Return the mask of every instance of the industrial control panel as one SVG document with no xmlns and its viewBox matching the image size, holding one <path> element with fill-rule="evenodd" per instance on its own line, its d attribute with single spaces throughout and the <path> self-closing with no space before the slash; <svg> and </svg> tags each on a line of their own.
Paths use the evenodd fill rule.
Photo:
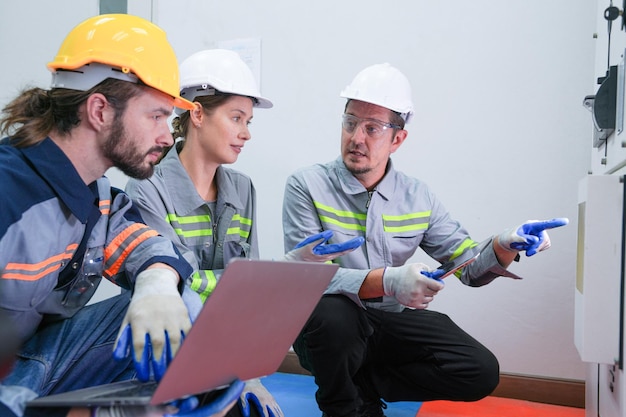
<svg viewBox="0 0 626 417">
<path fill-rule="evenodd" d="M 590 113 L 590 136 L 591 158 L 589 175 L 579 181 L 577 261 L 575 291 L 575 344 L 582 360 L 587 363 L 585 409 L 585 417 L 626 417 L 625 337 L 626 205 L 626 120 L 626 0 L 618 3 L 606 0 L 597 0 L 597 21 L 595 33 L 591 34 L 596 40 L 595 71 L 589 94 L 581 98 L 582 104 Z"/>
</svg>

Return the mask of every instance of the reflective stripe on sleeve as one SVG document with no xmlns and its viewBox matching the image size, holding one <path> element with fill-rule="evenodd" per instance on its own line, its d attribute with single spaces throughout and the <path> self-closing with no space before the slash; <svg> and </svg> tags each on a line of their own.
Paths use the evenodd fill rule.
<svg viewBox="0 0 626 417">
<path fill-rule="evenodd" d="M 200 270 L 202 271 L 197 271 L 192 274 L 192 280 L 190 288 L 198 293 L 203 303 L 205 302 L 208 297 L 213 291 L 217 283 L 217 280 L 213 271 L 207 270 Z"/>
<path fill-rule="evenodd" d="M 159 236 L 156 231 L 143 224 L 136 223 L 127 228 L 121 233 L 116 236 L 110 244 L 105 247 L 104 254 L 106 264 L 106 268 L 104 272 L 105 276 L 110 277 L 116 275 L 119 271 L 126 259 L 135 248 L 142 243 L 152 237 Z"/>
<path fill-rule="evenodd" d="M 32 264 L 24 263 L 7 263 L 4 269 L 2 276 L 3 279 L 10 279 L 28 281 L 36 281 L 51 273 L 60 269 L 65 263 L 71 259 L 79 244 L 74 243 L 69 245 L 68 245 L 64 252 L 50 257 L 40 262 Z"/>
</svg>

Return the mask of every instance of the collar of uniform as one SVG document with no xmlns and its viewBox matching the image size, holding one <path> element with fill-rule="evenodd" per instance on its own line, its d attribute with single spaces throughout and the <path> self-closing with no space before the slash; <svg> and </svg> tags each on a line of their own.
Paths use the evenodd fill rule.
<svg viewBox="0 0 626 417">
<path fill-rule="evenodd" d="M 385 174 L 381 181 L 379 182 L 375 188 L 380 195 L 387 200 L 390 200 L 392 196 L 395 189 L 396 183 L 396 172 L 393 167 L 392 160 L 389 158 L 385 173 Z"/>
<path fill-rule="evenodd" d="M 346 167 L 341 156 L 339 156 L 335 161 L 335 165 L 337 168 L 337 172 L 340 179 L 343 191 L 347 194 L 353 195 L 367 192 L 367 190 Z M 374 190 L 387 200 L 388 200 L 393 193 L 395 186 L 394 181 L 395 171 L 393 167 L 391 159 L 389 159 L 384 177 L 377 185 Z"/>
<path fill-rule="evenodd" d="M 87 222 L 89 214 L 93 207 L 93 203 L 95 198 L 94 194 L 84 182 L 79 175 L 72 163 L 63 152 L 49 137 L 38 144 L 28 147 L 22 149 L 23 154 L 31 163 L 40 176 L 44 179 L 57 194 L 62 201 L 83 224 Z"/>
<path fill-rule="evenodd" d="M 367 192 L 365 188 L 354 176 L 346 167 L 341 156 L 339 156 L 334 162 L 334 167 L 340 182 L 343 192 L 349 195 L 354 195 Z"/>
<path fill-rule="evenodd" d="M 156 167 L 160 172 L 166 185 L 168 192 L 172 197 L 171 201 L 177 215 L 186 215 L 206 203 L 196 191 L 195 187 L 188 174 L 182 165 L 178 155 L 178 150 L 179 143 L 172 147 L 163 159 Z"/>
<path fill-rule="evenodd" d="M 218 188 L 218 205 L 227 204 L 232 206 L 237 209 L 244 209 L 245 205 L 241 200 L 240 195 L 238 192 L 238 185 L 233 182 L 234 175 L 233 177 L 234 170 L 231 170 L 223 166 L 219 166 L 216 173 L 216 177 Z"/>
<path fill-rule="evenodd" d="M 184 215 L 190 213 L 206 203 L 199 195 L 194 185 L 185 169 L 180 161 L 178 153 L 180 145 L 173 146 L 165 157 L 159 164 L 164 174 L 163 179 L 172 198 L 172 203 L 177 214 Z M 216 177 L 218 188 L 218 199 L 224 199 L 226 203 L 230 204 L 238 208 L 243 208 L 244 206 L 235 190 L 235 184 L 233 184 L 224 167 L 220 166 L 217 170 Z"/>
</svg>

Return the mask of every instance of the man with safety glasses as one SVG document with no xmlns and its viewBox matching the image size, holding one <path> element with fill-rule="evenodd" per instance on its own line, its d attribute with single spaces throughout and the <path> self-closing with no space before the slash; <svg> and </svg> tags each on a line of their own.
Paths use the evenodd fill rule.
<svg viewBox="0 0 626 417">
<path fill-rule="evenodd" d="M 490 394 L 499 382 L 499 362 L 488 349 L 466 333 L 445 315 L 426 308 L 444 285 L 437 272 L 422 263 L 407 263 L 419 246 L 438 263 L 446 263 L 479 245 L 458 222 L 452 218 L 426 184 L 395 170 L 390 157 L 403 143 L 409 133 L 404 129 L 414 114 L 409 81 L 399 70 L 386 63 L 367 67 L 340 93 L 347 101 L 342 121 L 341 156 L 334 161 L 298 170 L 287 179 L 283 208 L 284 244 L 288 249 L 305 236 L 325 230 L 334 231 L 333 242 L 338 243 L 361 236 L 366 240 L 360 248 L 336 260 L 341 266 L 294 345 L 301 364 L 314 375 L 317 386 L 316 400 L 325 417 L 384 417 L 385 401 L 478 400 Z M 551 246 L 546 229 L 567 225 L 567 218 L 545 221 L 530 221 L 493 237 L 481 245 L 482 250 L 474 262 L 457 271 L 456 275 L 465 285 L 482 286 L 500 276 L 517 277 L 506 269 L 522 250 L 528 257 Z"/>
</svg>

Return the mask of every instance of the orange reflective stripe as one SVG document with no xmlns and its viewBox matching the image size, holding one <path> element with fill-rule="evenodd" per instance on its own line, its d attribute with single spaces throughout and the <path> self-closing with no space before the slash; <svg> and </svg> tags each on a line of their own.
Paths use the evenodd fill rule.
<svg viewBox="0 0 626 417">
<path fill-rule="evenodd" d="M 108 215 L 110 212 L 110 205 L 111 201 L 109 200 L 100 200 L 99 203 L 99 209 L 102 215 Z"/>
<path fill-rule="evenodd" d="M 158 233 L 144 224 L 137 223 L 125 229 L 122 233 L 118 234 L 112 242 L 105 248 L 104 253 L 107 264 L 112 260 L 115 259 L 112 265 L 104 271 L 104 275 L 110 277 L 116 275 L 119 271 L 121 266 L 132 251 L 140 244 L 152 237 L 158 236 Z M 121 253 L 116 254 L 120 249 Z"/>
<path fill-rule="evenodd" d="M 74 243 L 67 246 L 64 253 L 58 254 L 48 258 L 43 261 L 34 264 L 20 263 L 8 263 L 5 268 L 2 278 L 26 281 L 36 281 L 53 272 L 59 269 L 64 265 L 66 261 L 70 260 L 78 247 L 78 244 Z"/>
</svg>

